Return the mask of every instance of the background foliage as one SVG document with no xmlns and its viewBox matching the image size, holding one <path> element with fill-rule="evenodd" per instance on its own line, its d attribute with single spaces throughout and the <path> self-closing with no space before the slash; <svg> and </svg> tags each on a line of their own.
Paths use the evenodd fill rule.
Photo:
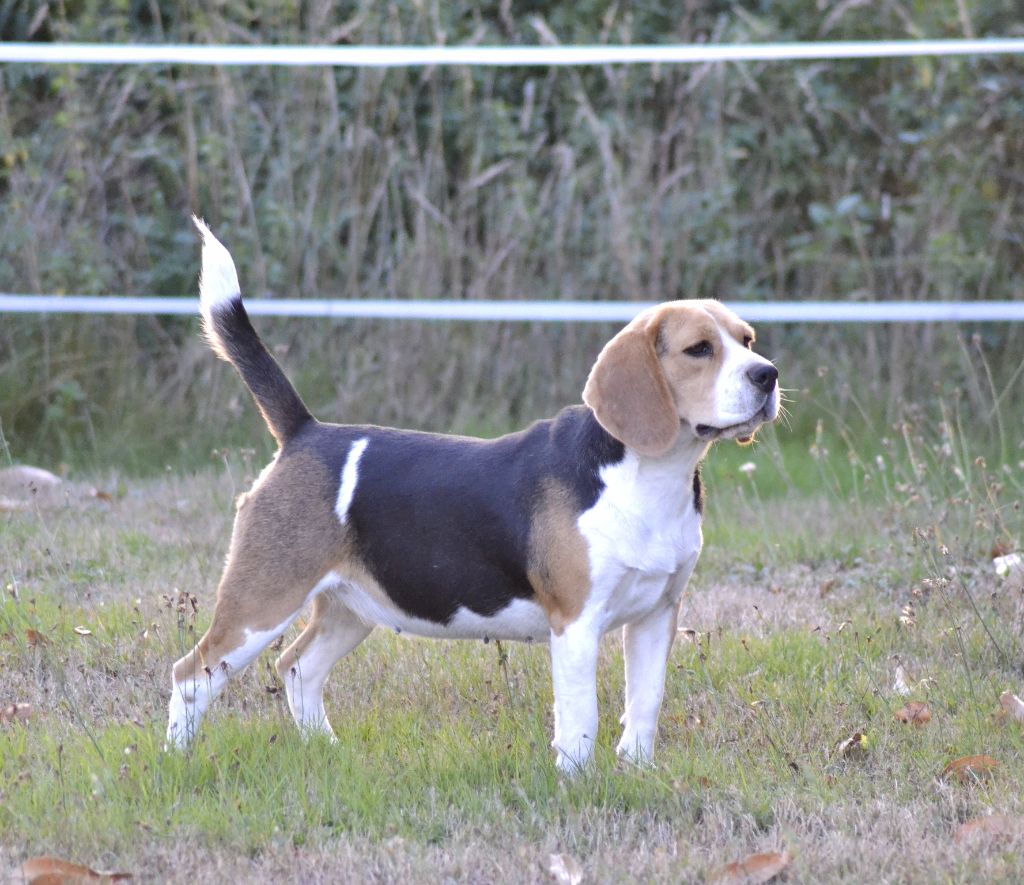
<svg viewBox="0 0 1024 885">
<path fill-rule="evenodd" d="M 656 770 L 618 768 L 612 757 L 623 665 L 610 637 L 599 670 L 603 734 L 594 773 L 569 784 L 554 777 L 543 648 L 407 643 L 381 630 L 345 661 L 327 689 L 340 745 L 305 744 L 294 729 L 268 655 L 225 691 L 191 756 L 161 753 L 168 666 L 206 625 L 236 497 L 259 469 L 270 440 L 231 368 L 213 360 L 192 319 L 1 316 L 0 321 L 0 456 L 86 474 L 24 502 L 0 499 L 0 869 L 44 851 L 166 882 L 354 879 L 538 881 L 552 851 L 578 858 L 587 880 L 692 881 L 751 851 L 792 849 L 791 881 L 1021 881 L 1024 816 L 1020 723 L 994 717 L 1004 692 L 1021 692 L 1024 585 L 996 577 L 991 557 L 1022 549 L 1024 330 L 1010 326 L 762 327 L 761 340 L 791 391 L 792 427 L 762 434 L 756 451 L 724 446 L 709 459 L 706 545 L 673 653 Z M 203 213 L 236 254 L 246 293 L 272 296 L 574 298 L 1015 298 L 1022 292 L 1023 61 L 1008 57 L 583 69 L 337 71 L 155 67 L 0 67 L 0 291 L 193 294 L 199 254 L 187 215 Z M 471 3 L 465 0 L 351 4 L 169 0 L 0 0 L 0 39 L 300 43 L 633 42 L 1024 36 L 1017 2 L 854 0 Z M 497 433 L 574 401 L 610 326 L 271 321 L 258 324 L 320 417 Z M 957 782 L 939 775 L 951 759 L 979 753 L 1003 763 L 989 776 Z M 1004 821 L 1012 832 L 975 845 L 960 844 L 961 824 Z M 918 727 L 897 721 L 908 696 L 929 706 L 931 721 Z"/>
<path fill-rule="evenodd" d="M 360 70 L 6 65 L 0 72 L 0 292 L 192 294 L 199 257 L 187 214 L 203 214 L 235 252 L 246 292 L 253 296 L 665 299 L 706 295 L 734 301 L 791 298 L 1012 299 L 1024 289 L 1020 223 L 1024 185 L 1024 64 L 1014 57 L 584 68 Z M 1024 35 L 1014 2 L 832 2 L 468 3 L 190 2 L 186 0 L 39 3 L 0 0 L 0 37 L 5 40 L 150 41 L 261 43 L 621 43 L 996 36 Z M 0 325 L 0 421 L 14 457 L 140 469 L 205 457 L 212 443 L 264 438 L 230 370 L 214 363 L 186 319 L 4 316 Z M 612 327 L 265 321 L 260 323 L 317 413 L 326 418 L 496 433 L 578 399 L 587 368 Z M 1024 336 L 1012 327 L 985 325 L 973 342 L 946 328 L 763 328 L 762 338 L 791 388 L 813 389 L 818 366 L 828 365 L 844 408 L 855 399 L 872 418 L 893 419 L 906 399 L 959 390 L 976 416 L 1015 402 L 1014 374 Z M 796 409 L 796 432 L 812 433 L 815 415 Z M 985 354 L 995 374 L 986 389 L 975 383 Z"/>
</svg>

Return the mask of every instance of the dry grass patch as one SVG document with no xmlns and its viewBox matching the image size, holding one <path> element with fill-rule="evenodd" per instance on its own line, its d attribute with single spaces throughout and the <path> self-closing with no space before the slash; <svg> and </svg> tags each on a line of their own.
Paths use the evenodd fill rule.
<svg viewBox="0 0 1024 885">
<path fill-rule="evenodd" d="M 549 855 L 563 852 L 579 862 L 585 881 L 701 881 L 713 871 L 756 852 L 790 851 L 789 881 L 999 881 L 1022 875 L 1020 832 L 996 826 L 969 840 L 953 838 L 962 822 L 990 814 L 1022 816 L 1024 730 L 1012 719 L 997 720 L 1001 692 L 1022 689 L 1016 606 L 985 561 L 956 560 L 957 583 L 927 587 L 931 559 L 907 536 L 879 532 L 893 521 L 891 504 L 753 499 L 720 481 L 709 506 L 708 548 L 688 598 L 671 664 L 656 770 L 621 767 L 612 751 L 622 693 L 621 658 L 616 638 L 607 639 L 600 670 L 601 734 L 594 770 L 573 783 L 556 777 L 550 752 L 550 677 L 545 648 L 505 645 L 505 665 L 493 645 L 407 641 L 379 631 L 336 669 L 325 698 L 341 743 L 301 742 L 291 722 L 268 654 L 239 677 L 216 703 L 191 753 L 166 755 L 161 749 L 170 665 L 206 624 L 243 470 L 231 463 L 227 471 L 137 483 L 102 477 L 97 487 L 119 490 L 111 501 L 90 499 L 53 508 L 0 514 L 0 705 L 27 703 L 37 712 L 26 721 L 0 723 L 0 869 L 37 854 L 56 854 L 102 869 L 124 869 L 158 881 L 230 880 L 534 882 L 548 877 Z M 942 779 L 943 767 L 957 758 L 982 753 L 1002 763 L 986 777 Z M 913 727 L 894 717 L 910 700 L 928 703 L 930 721 Z M 754 542 L 771 552 L 758 564 L 733 553 Z M 837 750 L 855 732 L 865 736 L 856 754 Z M 736 518 L 759 503 L 767 509 L 756 522 Z M 196 594 L 198 607 L 179 605 L 178 590 Z"/>
</svg>

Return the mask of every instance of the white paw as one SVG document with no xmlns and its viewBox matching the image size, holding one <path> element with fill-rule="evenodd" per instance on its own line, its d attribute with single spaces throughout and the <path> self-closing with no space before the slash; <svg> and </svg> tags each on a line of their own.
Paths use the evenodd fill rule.
<svg viewBox="0 0 1024 885">
<path fill-rule="evenodd" d="M 625 735 L 616 748 L 616 755 L 624 761 L 643 769 L 649 769 L 654 768 L 652 747 L 650 742 L 645 742 L 637 738 L 627 738 Z"/>
<path fill-rule="evenodd" d="M 584 736 L 581 740 L 570 742 L 569 746 L 575 747 L 575 751 L 569 751 L 558 743 L 552 744 L 557 753 L 556 766 L 562 774 L 572 777 L 577 776 L 584 772 L 588 765 L 592 754 L 593 746 L 593 741 Z"/>
<path fill-rule="evenodd" d="M 185 699 L 183 690 L 176 687 L 172 692 L 168 714 L 168 724 L 166 733 L 165 750 L 183 750 L 191 743 L 196 731 L 197 721 L 197 713 L 195 703 Z"/>
<path fill-rule="evenodd" d="M 304 740 L 309 741 L 318 739 L 327 741 L 332 744 L 337 744 L 339 741 L 332 728 L 326 719 L 320 719 L 307 722 L 299 725 L 299 730 Z"/>
<path fill-rule="evenodd" d="M 170 720 L 168 726 L 164 746 L 164 751 L 167 752 L 184 750 L 190 743 L 194 735 L 187 726 L 184 721 L 178 721 Z"/>
</svg>

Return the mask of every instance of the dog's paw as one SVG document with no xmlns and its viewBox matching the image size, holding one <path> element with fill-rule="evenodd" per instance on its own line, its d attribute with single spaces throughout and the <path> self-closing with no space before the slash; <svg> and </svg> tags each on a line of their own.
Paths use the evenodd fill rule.
<svg viewBox="0 0 1024 885">
<path fill-rule="evenodd" d="M 653 761 L 651 748 L 638 740 L 628 740 L 624 738 L 616 748 L 616 754 L 621 763 L 645 770 L 652 770 L 656 767 Z"/>
<path fill-rule="evenodd" d="M 574 778 L 584 773 L 587 768 L 591 758 L 594 743 L 588 739 L 583 739 L 575 743 L 576 752 L 568 752 L 557 745 L 553 745 L 557 751 L 556 767 L 563 776 Z"/>
</svg>

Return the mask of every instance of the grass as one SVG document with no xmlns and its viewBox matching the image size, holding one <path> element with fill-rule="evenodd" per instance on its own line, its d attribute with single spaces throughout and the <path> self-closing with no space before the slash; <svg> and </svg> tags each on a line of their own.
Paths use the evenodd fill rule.
<svg viewBox="0 0 1024 885">
<path fill-rule="evenodd" d="M 622 693 L 622 657 L 615 636 L 605 642 L 599 677 L 601 732 L 593 770 L 573 782 L 558 778 L 552 762 L 550 669 L 544 647 L 408 641 L 379 631 L 339 665 L 328 685 L 327 704 L 340 744 L 298 738 L 267 654 L 232 683 L 214 706 L 192 752 L 167 755 L 161 750 L 170 666 L 206 624 L 232 516 L 231 501 L 255 468 L 242 453 L 195 475 L 126 482 L 110 475 L 93 478 L 115 500 L 72 495 L 68 505 L 0 514 L 0 703 L 30 702 L 38 714 L 27 723 L 0 726 L 0 863 L 50 853 L 160 881 L 384 880 L 529 882 L 544 878 L 549 853 L 566 852 L 581 861 L 587 881 L 699 881 L 725 862 L 762 850 L 792 851 L 791 881 L 1001 881 L 1024 875 L 1023 839 L 963 846 L 951 838 L 961 821 L 992 812 L 1024 816 L 1024 731 L 994 718 L 1000 692 L 1024 688 L 1024 597 L 997 581 L 989 562 L 991 545 L 1020 535 L 1020 471 L 975 466 L 960 435 L 946 455 L 910 430 L 901 451 L 891 447 L 883 473 L 866 482 L 850 465 L 877 465 L 873 458 L 820 436 L 816 455 L 770 433 L 755 449 L 718 447 L 705 470 L 710 491 L 705 553 L 684 602 L 681 631 L 672 654 L 655 770 L 635 770 L 613 758 Z M 927 452 L 974 468 L 952 491 L 936 472 L 914 492 L 904 483 Z M 991 777 L 953 784 L 938 775 L 953 758 L 985 753 L 1001 762 Z M 907 699 L 892 688 L 900 665 L 933 718 L 918 728 L 893 717 Z M 867 736 L 866 750 L 844 755 L 837 746 L 858 731 Z M 790 480 L 811 471 L 819 479 L 809 487 L 787 492 Z"/>
</svg>

